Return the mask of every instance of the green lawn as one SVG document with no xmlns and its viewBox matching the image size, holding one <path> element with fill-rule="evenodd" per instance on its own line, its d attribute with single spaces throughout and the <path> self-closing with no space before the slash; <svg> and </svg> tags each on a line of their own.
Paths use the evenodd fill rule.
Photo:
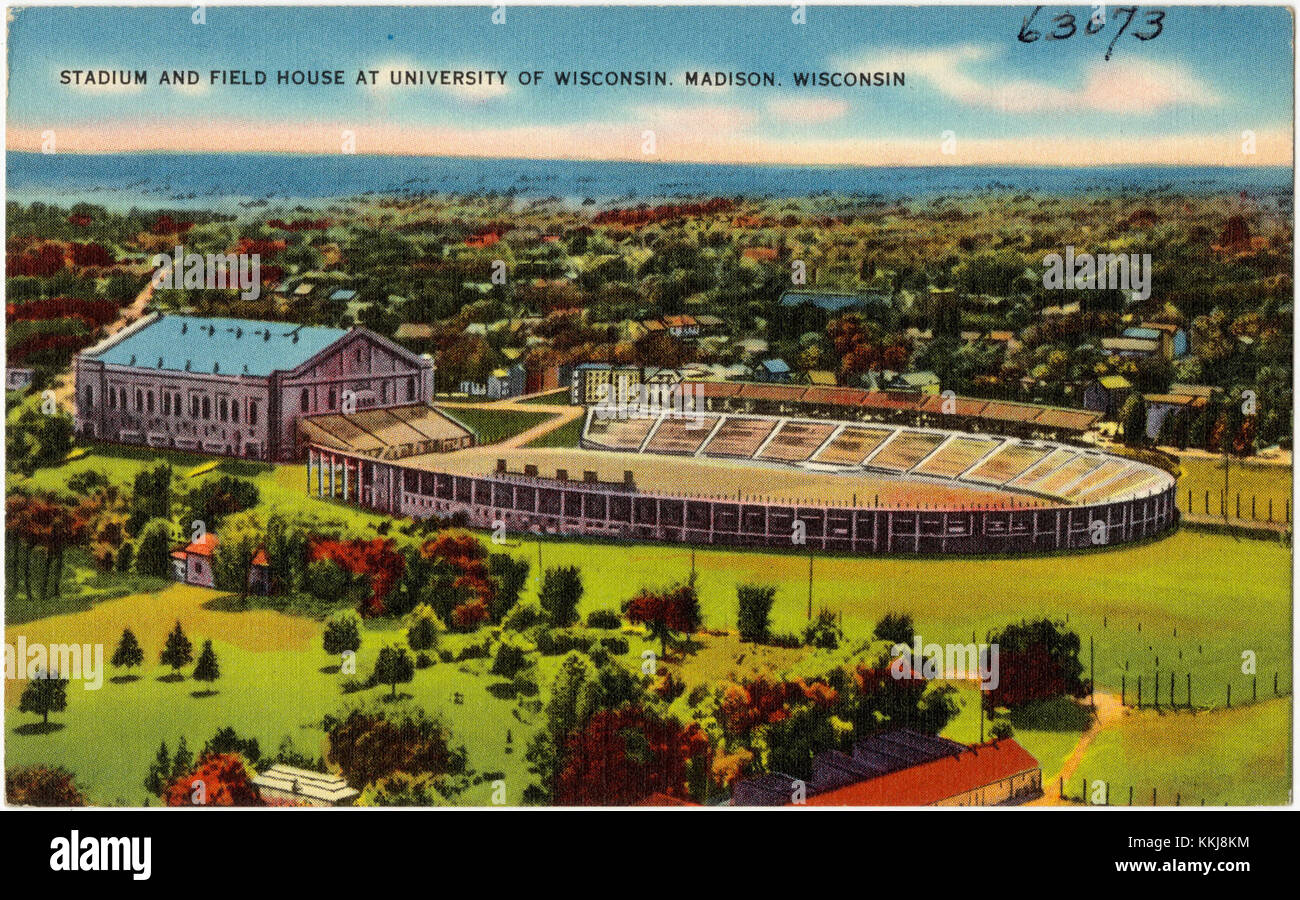
<svg viewBox="0 0 1300 900">
<path fill-rule="evenodd" d="M 1284 522 L 1292 491 L 1292 473 L 1288 467 L 1233 458 L 1228 464 L 1226 509 L 1230 517 L 1236 517 L 1238 493 L 1241 498 L 1241 518 L 1249 520 L 1251 497 L 1255 498 L 1255 517 L 1261 521 L 1267 520 L 1270 500 L 1273 505 L 1274 522 Z M 1181 458 L 1181 474 L 1178 487 L 1178 507 L 1186 512 L 1190 500 L 1192 512 L 1204 516 L 1207 491 L 1210 515 L 1218 515 L 1225 482 L 1223 458 L 1189 457 Z"/>
<path fill-rule="evenodd" d="M 528 442 L 525 446 L 537 448 L 550 447 L 578 447 L 585 420 L 579 417 Z"/>
<path fill-rule="evenodd" d="M 476 444 L 481 445 L 497 443 L 513 437 L 553 417 L 552 413 L 526 411 L 514 409 L 482 407 L 445 407 L 440 410 L 474 432 Z"/>
<path fill-rule="evenodd" d="M 1008 559 L 926 559 L 817 556 L 814 561 L 812 609 L 828 608 L 842 614 L 844 629 L 849 636 L 868 636 L 878 618 L 891 609 L 910 612 L 925 642 L 967 642 L 1016 620 L 1046 616 L 1065 620 L 1083 638 L 1085 666 L 1089 637 L 1095 641 L 1098 687 L 1119 692 L 1123 676 L 1131 689 L 1137 674 L 1175 671 L 1181 703 L 1188 670 L 1193 673 L 1193 702 L 1206 705 L 1224 702 L 1225 686 L 1231 680 L 1235 699 L 1250 695 L 1250 678 L 1241 673 L 1242 652 L 1255 652 L 1262 690 L 1272 691 L 1272 673 L 1279 670 L 1282 690 L 1289 689 L 1291 664 L 1291 549 L 1277 542 L 1184 531 L 1156 541 L 1095 552 Z M 808 608 L 808 555 L 697 548 L 694 555 L 705 622 L 711 629 L 736 629 L 736 585 L 745 581 L 778 586 L 772 617 L 775 631 L 802 631 Z M 691 548 L 584 541 L 542 540 L 543 566 L 576 565 L 582 569 L 586 588 L 582 612 L 628 600 L 640 586 L 664 584 L 690 575 Z M 518 552 L 537 565 L 537 539 L 525 536 Z"/>
<path fill-rule="evenodd" d="M 1146 711 L 1132 715 L 1100 733 L 1085 753 L 1071 785 L 1067 785 L 1067 796 L 1077 797 L 1085 778 L 1089 784 L 1099 779 L 1109 784 L 1112 805 L 1127 805 L 1129 786 L 1134 788 L 1134 805 L 1150 805 L 1154 787 L 1157 805 L 1173 805 L 1180 795 L 1182 805 L 1272 805 L 1289 804 L 1291 793 L 1291 698 L 1282 698 L 1243 707 L 1196 714 Z"/>
</svg>

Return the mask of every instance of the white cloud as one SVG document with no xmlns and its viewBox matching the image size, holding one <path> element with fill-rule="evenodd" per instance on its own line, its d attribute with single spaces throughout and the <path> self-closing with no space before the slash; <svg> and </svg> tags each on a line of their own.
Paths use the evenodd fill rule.
<svg viewBox="0 0 1300 900">
<path fill-rule="evenodd" d="M 1210 106 L 1222 102 L 1212 87 L 1180 64 L 1138 60 L 1108 62 L 1100 60 L 1088 68 L 1080 84 L 1063 87 L 1040 80 L 1015 78 L 981 77 L 970 70 L 995 58 L 990 49 L 975 45 L 963 45 L 954 47 L 923 50 L 885 50 L 862 54 L 853 61 L 842 60 L 841 67 L 864 71 L 902 71 L 930 85 L 942 95 L 968 105 L 1015 113 L 1060 112 L 1078 110 L 1141 114 L 1179 105 Z"/>
</svg>

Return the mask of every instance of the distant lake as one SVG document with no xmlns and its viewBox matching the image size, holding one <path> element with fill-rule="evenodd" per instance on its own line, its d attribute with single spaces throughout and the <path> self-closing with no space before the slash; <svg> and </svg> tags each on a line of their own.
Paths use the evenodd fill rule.
<svg viewBox="0 0 1300 900">
<path fill-rule="evenodd" d="M 527 199 L 557 197 L 575 206 L 588 197 L 601 204 L 706 196 L 798 197 L 824 193 L 892 199 L 990 190 L 1060 194 L 1145 191 L 1206 194 L 1227 191 L 1291 195 L 1292 171 L 1285 167 L 998 167 L 994 166 L 906 167 L 785 166 L 344 155 L 242 154 L 47 154 L 11 151 L 6 157 L 8 199 L 26 203 L 39 201 L 66 206 L 85 201 L 111 208 L 218 208 L 265 199 L 275 206 L 365 195 L 510 192 Z"/>
</svg>

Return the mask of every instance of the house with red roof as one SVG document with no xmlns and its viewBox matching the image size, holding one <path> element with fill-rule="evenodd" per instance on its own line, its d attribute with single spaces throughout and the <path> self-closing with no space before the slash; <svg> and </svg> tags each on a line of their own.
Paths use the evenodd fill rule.
<svg viewBox="0 0 1300 900">
<path fill-rule="evenodd" d="M 177 580 L 194 586 L 214 587 L 214 578 L 212 564 L 214 552 L 218 543 L 217 535 L 206 532 L 202 537 L 187 546 L 172 553 L 174 573 Z"/>
</svg>

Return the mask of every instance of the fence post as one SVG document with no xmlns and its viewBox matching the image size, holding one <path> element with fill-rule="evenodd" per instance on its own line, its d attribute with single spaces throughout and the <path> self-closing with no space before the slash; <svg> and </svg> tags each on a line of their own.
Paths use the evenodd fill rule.
<svg viewBox="0 0 1300 900">
<path fill-rule="evenodd" d="M 1134 789 L 1131 785 L 1128 792 L 1128 805 L 1131 807 L 1133 804 Z"/>
<path fill-rule="evenodd" d="M 1191 676 L 1190 670 L 1186 675 L 1187 691 L 1187 707 L 1190 711 L 1192 708 L 1192 699 Z"/>
<path fill-rule="evenodd" d="M 1231 709 L 1231 686 L 1230 682 L 1226 685 L 1227 691 L 1227 707 Z"/>
<path fill-rule="evenodd" d="M 1065 798 L 1063 783 L 1063 776 L 1058 779 L 1058 791 L 1059 799 L 1064 800 Z"/>
<path fill-rule="evenodd" d="M 1137 696 L 1136 707 L 1140 710 L 1142 703 L 1142 680 L 1141 675 L 1138 675 L 1137 686 Z"/>
<path fill-rule="evenodd" d="M 1176 709 L 1176 704 L 1174 695 L 1175 687 L 1175 675 L 1171 670 L 1170 675 L 1169 704 L 1171 709 Z"/>
<path fill-rule="evenodd" d="M 1121 677 L 1121 707 L 1126 706 L 1126 676 L 1122 674 Z"/>
</svg>

